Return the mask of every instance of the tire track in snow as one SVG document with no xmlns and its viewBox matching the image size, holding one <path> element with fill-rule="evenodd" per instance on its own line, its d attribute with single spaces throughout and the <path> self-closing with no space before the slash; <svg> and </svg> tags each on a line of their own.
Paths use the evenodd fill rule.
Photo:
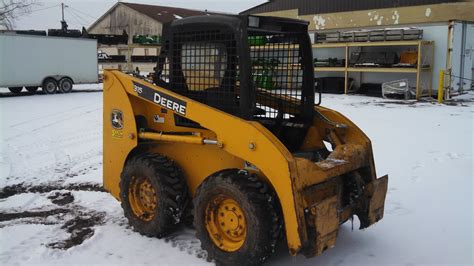
<svg viewBox="0 0 474 266">
<path fill-rule="evenodd" d="M 0 92 L 0 98 L 17 98 L 27 96 L 46 97 L 50 96 L 50 95 L 43 93 L 45 92 L 40 91 L 34 94 L 27 92 L 24 91 L 19 94 L 15 94 L 10 92 Z M 86 93 L 103 92 L 103 90 L 102 89 L 98 87 L 97 89 L 87 89 L 73 90 L 69 93 Z M 8 88 L 4 88 L 2 89 L 6 89 Z"/>
<path fill-rule="evenodd" d="M 91 113 L 95 111 L 102 111 L 102 108 L 95 108 L 90 110 L 76 114 L 72 115 L 68 115 L 67 117 L 57 120 L 54 121 L 29 130 L 19 134 L 15 134 L 15 135 L 5 139 L 7 142 L 11 140 L 19 138 L 32 133 L 36 132 L 40 130 L 45 129 L 65 121 L 71 120 L 71 118 L 80 117 L 84 115 L 85 114 Z"/>
<path fill-rule="evenodd" d="M 11 125 L 9 125 L 9 128 L 14 128 L 28 123 L 33 122 L 47 118 L 57 116 L 64 116 L 64 113 L 71 113 L 69 112 L 92 106 L 96 106 L 95 102 L 94 104 L 83 105 L 72 108 L 62 110 L 62 112 L 57 112 L 50 114 L 43 114 L 32 118 L 28 120 L 24 121 Z"/>
</svg>

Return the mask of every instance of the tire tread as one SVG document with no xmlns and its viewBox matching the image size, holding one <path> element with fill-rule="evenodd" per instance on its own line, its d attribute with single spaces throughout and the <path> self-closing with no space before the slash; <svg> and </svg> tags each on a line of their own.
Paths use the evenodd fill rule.
<svg viewBox="0 0 474 266">
<path fill-rule="evenodd" d="M 154 153 L 142 153 L 132 158 L 127 162 L 121 177 L 120 186 L 121 205 L 128 220 L 135 230 L 144 235 L 151 237 L 156 237 L 160 238 L 169 234 L 180 222 L 183 210 L 188 200 L 188 191 L 186 181 L 182 174 L 180 169 L 173 161 L 162 155 Z M 125 175 L 127 175 L 127 167 L 145 167 L 151 169 L 161 186 L 159 197 L 163 204 L 164 208 L 162 217 L 157 217 L 158 221 L 155 230 L 144 230 L 136 218 L 131 217 L 133 214 L 127 201 L 122 199 L 128 199 L 128 186 L 126 183 L 128 180 Z"/>
<path fill-rule="evenodd" d="M 220 261 L 219 252 L 225 253 L 216 247 L 212 242 L 204 241 L 201 239 L 208 239 L 202 234 L 207 234 L 206 230 L 199 230 L 198 222 L 195 218 L 196 235 L 201 241 L 201 248 L 208 251 L 208 259 L 215 260 L 218 264 L 223 263 L 227 265 L 258 265 L 264 262 L 270 255 L 274 253 L 282 231 L 282 223 L 280 206 L 276 196 L 272 189 L 255 175 L 236 169 L 229 169 L 217 173 L 207 178 L 197 189 L 194 206 L 198 206 L 199 194 L 215 189 L 216 184 L 223 182 L 228 184 L 234 187 L 243 193 L 250 203 L 252 202 L 258 214 L 257 222 L 262 224 L 259 228 L 270 228 L 267 230 L 257 232 L 258 248 L 251 254 L 245 254 L 245 256 L 236 256 L 234 260 L 228 256 L 225 261 Z M 197 217 L 196 211 L 194 216 Z"/>
</svg>

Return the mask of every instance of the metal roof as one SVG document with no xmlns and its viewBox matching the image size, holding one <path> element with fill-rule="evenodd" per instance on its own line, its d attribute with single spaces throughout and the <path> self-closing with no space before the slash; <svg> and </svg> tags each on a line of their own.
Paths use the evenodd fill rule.
<svg viewBox="0 0 474 266">
<path fill-rule="evenodd" d="M 162 23 L 166 23 L 180 18 L 199 15 L 204 15 L 208 13 L 204 11 L 172 7 L 152 5 L 141 4 L 122 2 L 120 3 L 148 16 L 153 19 Z"/>
<path fill-rule="evenodd" d="M 190 9 L 181 8 L 165 6 L 149 5 L 124 2 L 117 2 L 106 12 L 88 27 L 88 32 L 107 15 L 111 13 L 118 5 L 122 5 L 126 6 L 155 20 L 161 23 L 165 23 L 181 18 L 192 16 L 210 14 L 222 14 L 217 12 L 212 12 Z"/>
<path fill-rule="evenodd" d="M 253 14 L 271 12 L 284 10 L 299 9 L 299 15 L 319 14 L 351 11 L 375 9 L 392 8 L 410 6 L 425 5 L 445 3 L 464 2 L 461 0 L 271 0 L 266 3 L 264 3 L 244 11 L 240 14 Z"/>
</svg>

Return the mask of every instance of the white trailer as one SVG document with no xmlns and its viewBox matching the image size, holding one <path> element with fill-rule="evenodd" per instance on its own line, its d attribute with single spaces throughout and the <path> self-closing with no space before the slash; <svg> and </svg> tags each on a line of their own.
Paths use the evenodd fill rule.
<svg viewBox="0 0 474 266">
<path fill-rule="evenodd" d="M 12 93 L 20 93 L 24 86 L 31 93 L 36 92 L 40 86 L 46 94 L 50 94 L 58 92 L 67 93 L 72 90 L 73 84 L 94 83 L 98 83 L 98 73 L 97 40 L 87 39 L 59 37 L 24 35 L 7 33 L 0 33 L 0 87 L 8 87 Z"/>
</svg>

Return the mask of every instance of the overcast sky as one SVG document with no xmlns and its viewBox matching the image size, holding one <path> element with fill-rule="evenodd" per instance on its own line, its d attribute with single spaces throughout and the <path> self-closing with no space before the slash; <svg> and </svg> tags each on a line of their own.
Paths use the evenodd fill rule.
<svg viewBox="0 0 474 266">
<path fill-rule="evenodd" d="M 49 28 L 60 28 L 61 12 L 60 4 L 63 2 L 69 7 L 65 9 L 65 17 L 70 29 L 81 29 L 83 25 L 86 27 L 93 23 L 96 19 L 104 13 L 118 1 L 116 0 L 66 0 L 62 1 L 46 0 L 35 0 L 39 4 L 32 8 L 32 14 L 23 15 L 15 22 L 15 29 L 28 29 L 45 30 Z M 237 13 L 254 6 L 266 2 L 266 0 L 186 0 L 176 0 L 172 1 L 164 0 L 128 0 L 123 2 L 129 2 L 158 5 L 178 7 L 193 9 L 226 12 L 233 13 Z"/>
</svg>

